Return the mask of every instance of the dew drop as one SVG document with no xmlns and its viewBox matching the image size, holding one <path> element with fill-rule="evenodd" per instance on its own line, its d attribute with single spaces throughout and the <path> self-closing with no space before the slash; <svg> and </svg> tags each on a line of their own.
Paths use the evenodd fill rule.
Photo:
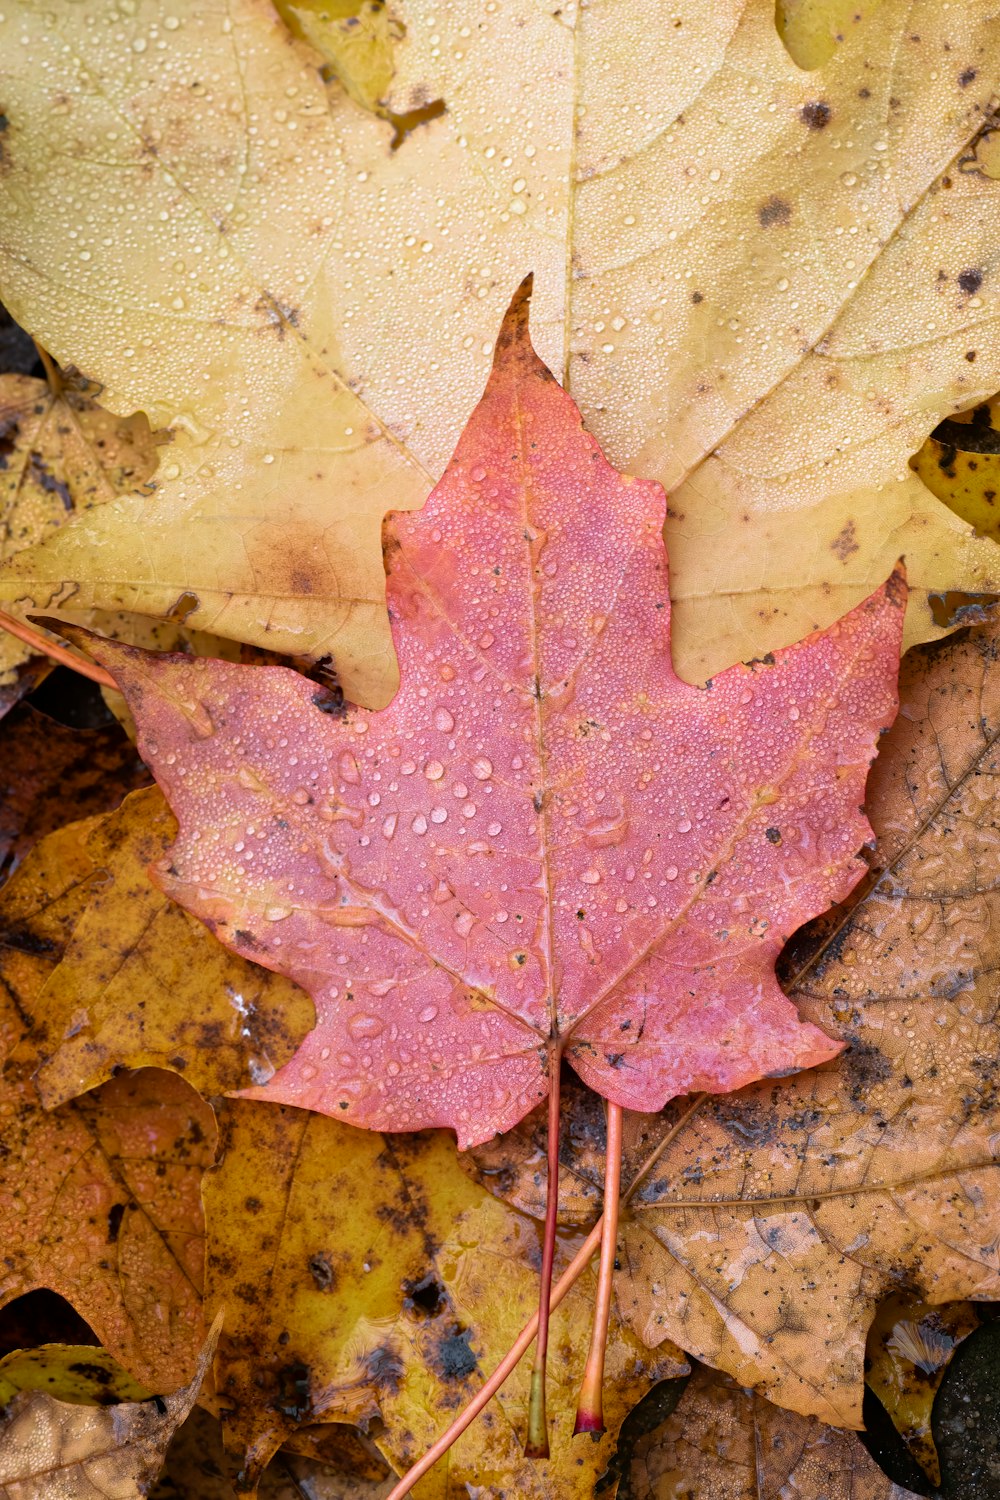
<svg viewBox="0 0 1000 1500">
<path fill-rule="evenodd" d="M 341 777 L 346 783 L 357 784 L 360 780 L 360 773 L 357 761 L 351 751 L 345 751 L 340 755 L 338 764 Z"/>
<path fill-rule="evenodd" d="M 414 818 L 411 824 L 411 828 L 414 833 L 418 835 L 422 835 L 426 833 L 428 826 L 427 818 L 422 814 L 417 814 Z"/>
<path fill-rule="evenodd" d="M 379 1017 L 362 1013 L 356 1013 L 349 1018 L 347 1025 L 348 1032 L 356 1039 L 373 1038 L 380 1036 L 384 1030 L 384 1023 Z"/>
<path fill-rule="evenodd" d="M 383 835 L 387 840 L 391 840 L 395 834 L 398 819 L 396 813 L 388 815 L 383 821 L 381 830 Z"/>
<path fill-rule="evenodd" d="M 418 1018 L 420 1022 L 426 1024 L 431 1022 L 438 1016 L 438 1007 L 435 1005 L 427 1005 L 419 1014 Z"/>
<path fill-rule="evenodd" d="M 687 816 L 678 821 L 676 826 L 679 833 L 686 833 L 690 831 L 692 826 L 691 820 Z"/>
<path fill-rule="evenodd" d="M 273 922 L 280 921 L 288 917 L 292 914 L 292 908 L 281 906 L 273 906 L 265 909 L 264 915 L 266 920 Z"/>
<path fill-rule="evenodd" d="M 502 825 L 496 821 L 488 825 L 487 832 L 490 837 L 497 837 L 502 831 Z"/>
<path fill-rule="evenodd" d="M 485 757 L 479 757 L 472 763 L 472 773 L 478 780 L 485 781 L 493 774 L 493 766 L 491 761 Z"/>
<path fill-rule="evenodd" d="M 441 762 L 437 760 L 430 760 L 426 765 L 424 771 L 425 778 L 430 781 L 435 782 L 441 779 L 444 775 L 445 768 Z"/>
<path fill-rule="evenodd" d="M 599 883 L 601 879 L 601 873 L 595 867 L 590 867 L 581 873 L 580 877 L 583 882 L 589 885 L 595 885 Z"/>
<path fill-rule="evenodd" d="M 479 483 L 483 481 L 486 477 L 487 472 L 484 466 L 477 464 L 470 471 L 470 476 L 474 482 Z"/>
<path fill-rule="evenodd" d="M 455 728 L 455 719 L 451 712 L 443 706 L 439 706 L 435 711 L 433 717 L 434 728 L 443 733 L 449 733 Z"/>
</svg>

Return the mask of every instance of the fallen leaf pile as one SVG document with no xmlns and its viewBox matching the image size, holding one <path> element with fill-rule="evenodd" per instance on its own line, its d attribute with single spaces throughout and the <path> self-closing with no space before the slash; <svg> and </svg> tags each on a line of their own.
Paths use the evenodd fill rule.
<svg viewBox="0 0 1000 1500">
<path fill-rule="evenodd" d="M 1000 14 L 992 0 L 687 0 L 553 7 L 540 0 L 99 1 L 81 7 L 17 0 L 0 15 L 0 295 L 22 327 L 0 320 L 0 602 L 29 636 L 0 642 L 0 1497 L 313 1500 L 614 1500 L 970 1500 L 937 1427 L 956 1348 L 990 1337 L 1000 1215 L 995 845 L 1000 742 L 998 253 Z M 545 1331 L 552 1256 L 546 1458 L 536 1459 L 537 1371 L 523 1358 L 434 1466 L 421 1464 L 529 1327 Z M 602 1433 L 573 1435 L 590 1330 L 610 1295 Z M 101 665 L 122 690 L 79 688 L 44 656 L 60 638 Z"/>
</svg>

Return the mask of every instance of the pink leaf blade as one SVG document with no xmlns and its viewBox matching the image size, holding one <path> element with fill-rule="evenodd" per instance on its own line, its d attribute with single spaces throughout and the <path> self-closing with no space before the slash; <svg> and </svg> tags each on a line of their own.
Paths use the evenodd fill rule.
<svg viewBox="0 0 1000 1500">
<path fill-rule="evenodd" d="M 444 476 L 420 512 L 397 517 L 387 536 L 387 597 L 401 672 L 401 689 L 386 710 L 322 714 L 312 685 L 292 671 L 150 655 L 108 642 L 91 642 L 92 653 L 115 673 L 139 722 L 141 745 L 181 824 L 162 885 L 237 951 L 306 985 L 317 1003 L 318 1025 L 291 1063 L 251 1092 L 383 1130 L 451 1125 L 463 1146 L 510 1127 L 544 1095 L 552 1047 L 562 1048 L 586 1080 L 617 1104 L 649 1110 L 692 1088 L 728 1089 L 832 1058 L 840 1047 L 800 1020 L 774 980 L 774 961 L 786 936 L 850 890 L 865 869 L 856 854 L 872 833 L 859 808 L 879 732 L 893 719 L 905 586 L 899 573 L 842 621 L 761 663 L 734 666 L 703 689 L 680 682 L 671 668 L 663 493 L 657 485 L 616 474 L 529 343 L 524 288 L 506 318 L 487 389 Z"/>
</svg>

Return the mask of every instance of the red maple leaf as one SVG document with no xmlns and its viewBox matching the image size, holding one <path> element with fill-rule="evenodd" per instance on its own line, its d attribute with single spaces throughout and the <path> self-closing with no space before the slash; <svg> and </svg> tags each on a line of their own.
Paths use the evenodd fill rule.
<svg viewBox="0 0 1000 1500">
<path fill-rule="evenodd" d="M 614 471 L 528 340 L 528 283 L 506 315 L 490 379 L 447 470 L 421 512 L 396 516 L 387 533 L 387 597 L 401 672 L 401 689 L 388 709 L 324 714 L 318 689 L 295 671 L 149 654 L 120 644 L 87 642 L 122 685 L 139 725 L 141 747 L 181 824 L 177 842 L 155 880 L 237 952 L 300 982 L 316 999 L 318 1024 L 293 1059 L 251 1096 L 311 1108 L 379 1131 L 451 1126 L 463 1147 L 512 1127 L 548 1092 L 557 1125 L 560 1058 L 614 1105 L 652 1112 L 678 1093 L 726 1090 L 828 1061 L 841 1046 L 800 1018 L 777 984 L 773 962 L 793 930 L 848 894 L 866 867 L 857 854 L 872 833 L 860 807 L 878 735 L 893 720 L 905 587 L 899 573 L 837 624 L 761 661 L 735 665 L 702 688 L 682 683 L 671 670 L 663 489 Z"/>
</svg>

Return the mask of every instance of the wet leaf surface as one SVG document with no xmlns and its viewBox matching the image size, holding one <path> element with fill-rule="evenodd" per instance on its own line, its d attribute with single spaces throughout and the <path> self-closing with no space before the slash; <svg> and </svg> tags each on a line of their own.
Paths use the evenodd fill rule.
<svg viewBox="0 0 1000 1500">
<path fill-rule="evenodd" d="M 956 1348 L 980 1324 L 975 1308 L 971 1303 L 955 1303 L 936 1308 L 912 1296 L 898 1295 L 887 1298 L 880 1306 L 867 1336 L 866 1383 L 879 1399 L 908 1448 L 934 1486 L 941 1482 L 940 1465 L 932 1434 L 931 1419 L 935 1398 Z"/>
<path fill-rule="evenodd" d="M 640 1441 L 622 1492 L 622 1500 L 773 1500 L 779 1496 L 794 1496 L 796 1500 L 918 1500 L 912 1493 L 895 1485 L 882 1474 L 855 1434 L 825 1426 L 817 1420 L 784 1411 L 713 1371 L 699 1367 L 692 1376 L 676 1410 L 662 1426 Z"/>
<path fill-rule="evenodd" d="M 453 4 L 432 19 L 416 0 L 352 9 L 379 56 L 365 102 L 426 123 L 405 138 L 340 88 L 324 90 L 317 51 L 292 45 L 263 0 L 242 3 L 238 23 L 186 0 L 162 29 L 155 5 L 48 10 L 23 0 L 0 47 L 13 61 L 28 34 L 33 66 L 1 74 L 6 112 L 2 276 L 12 309 L 52 351 L 101 382 L 111 411 L 145 410 L 176 437 L 152 504 L 131 497 L 93 511 L 17 561 L 4 588 L 44 603 L 72 586 L 75 603 L 166 614 L 190 592 L 194 623 L 270 649 L 334 655 L 348 695 L 381 706 L 395 685 L 383 608 L 379 526 L 384 510 L 418 504 L 445 464 L 484 379 L 495 329 L 512 290 L 529 270 L 537 274 L 539 345 L 614 460 L 673 492 L 669 518 L 681 675 L 699 679 L 830 623 L 871 592 L 905 550 L 914 589 L 908 640 L 938 633 L 927 599 L 948 590 L 984 591 L 999 583 L 998 554 L 931 497 L 905 463 L 939 419 L 1000 386 L 993 239 L 998 187 L 983 159 L 1000 54 L 991 0 L 949 8 L 891 0 L 854 7 L 828 62 L 805 72 L 779 40 L 773 0 L 693 7 L 677 26 L 650 24 L 643 4 L 554 13 L 545 0 L 485 13 L 477 0 Z M 73 147 L 80 130 L 109 150 L 83 162 Z M 121 210 L 130 231 L 106 244 L 106 217 Z M 53 90 L 68 106 L 53 119 Z"/>
<path fill-rule="evenodd" d="M 661 1115 L 627 1119 L 625 1180 L 660 1150 L 622 1217 L 616 1297 L 620 1314 L 651 1346 L 662 1335 L 795 1410 L 844 1426 L 860 1426 L 865 1332 L 881 1296 L 907 1283 L 933 1304 L 998 1295 L 992 1226 L 997 1210 L 997 1037 L 994 944 L 997 743 L 1000 732 L 998 626 L 985 625 L 937 646 L 920 648 L 903 662 L 900 717 L 882 744 L 866 802 L 878 839 L 867 883 L 844 908 L 799 933 L 783 961 L 789 993 L 806 1017 L 849 1044 L 845 1054 L 824 1067 L 780 1083 L 762 1082 L 727 1099 L 678 1101 Z M 512 1137 L 505 1176 L 487 1150 L 485 1185 L 530 1208 L 537 1162 L 531 1120 Z M 595 1169 L 587 1146 L 577 1174 L 593 1180 Z"/>
<path fill-rule="evenodd" d="M 69 631 L 114 672 L 140 727 L 140 746 L 180 820 L 180 836 L 155 876 L 166 892 L 203 919 L 230 948 L 300 982 L 316 999 L 318 1024 L 290 1063 L 256 1097 L 302 1105 L 381 1130 L 452 1126 L 462 1147 L 510 1128 L 547 1092 L 550 1061 L 561 1052 L 589 1086 L 623 1106 L 652 1108 L 695 1087 L 726 1091 L 753 1079 L 815 1065 L 840 1050 L 818 1027 L 802 1024 L 774 981 L 773 964 L 787 935 L 857 883 L 869 827 L 859 808 L 878 735 L 892 720 L 905 588 L 897 574 L 845 620 L 760 663 L 730 667 L 705 690 L 683 684 L 671 670 L 662 491 L 612 470 L 529 342 L 527 282 L 505 318 L 490 384 L 443 479 L 417 517 L 398 518 L 390 535 L 388 591 L 403 685 L 389 709 L 325 715 L 312 683 L 291 672 L 158 657 Z"/>
<path fill-rule="evenodd" d="M 90 1407 L 69 1404 L 39 1390 L 19 1392 L 0 1414 L 0 1495 L 5 1500 L 130 1500 L 147 1496 L 160 1468 L 171 1436 L 190 1411 L 204 1379 L 214 1346 L 214 1337 L 206 1344 L 189 1385 L 159 1400 L 131 1401 L 111 1407 Z"/>
<path fill-rule="evenodd" d="M 35 842 L 65 823 L 112 810 L 130 792 L 149 783 L 151 776 L 119 726 L 79 731 L 55 722 L 24 703 L 0 721 L 0 877 L 9 875 Z"/>
<path fill-rule="evenodd" d="M 474 1185 L 456 1162 L 453 1144 L 442 1134 L 381 1137 L 302 1111 L 239 1100 L 224 1106 L 221 1166 L 206 1179 L 209 1307 L 228 1310 L 217 1370 L 217 1391 L 230 1412 L 223 1419 L 253 1481 L 287 1435 L 323 1421 L 360 1423 L 398 1470 L 409 1466 L 480 1385 L 531 1313 L 537 1286 L 539 1241 L 535 1225 Z M 607 1465 L 620 1422 L 655 1380 L 684 1370 L 679 1352 L 668 1344 L 650 1353 L 620 1325 L 612 1332 L 606 1436 L 599 1440 L 570 1437 L 592 1293 L 586 1279 L 556 1313 L 550 1409 L 556 1438 L 551 1462 L 536 1464 L 522 1457 L 530 1372 L 522 1368 L 417 1492 L 422 1500 L 466 1495 L 466 1484 L 478 1484 L 481 1496 L 545 1497 L 571 1483 L 587 1494 Z"/>
<path fill-rule="evenodd" d="M 197 921 L 165 897 L 149 879 L 148 865 L 163 858 L 177 829 L 158 787 L 136 793 L 91 832 L 86 849 L 93 866 L 85 906 L 38 1000 L 35 1042 L 41 1064 L 36 1079 L 42 1101 L 48 1109 L 107 1080 L 117 1067 L 159 1066 L 174 1070 L 207 1096 L 265 1080 L 291 1055 L 314 1021 L 313 1007 L 307 996 L 290 982 L 226 951 Z"/>
</svg>

